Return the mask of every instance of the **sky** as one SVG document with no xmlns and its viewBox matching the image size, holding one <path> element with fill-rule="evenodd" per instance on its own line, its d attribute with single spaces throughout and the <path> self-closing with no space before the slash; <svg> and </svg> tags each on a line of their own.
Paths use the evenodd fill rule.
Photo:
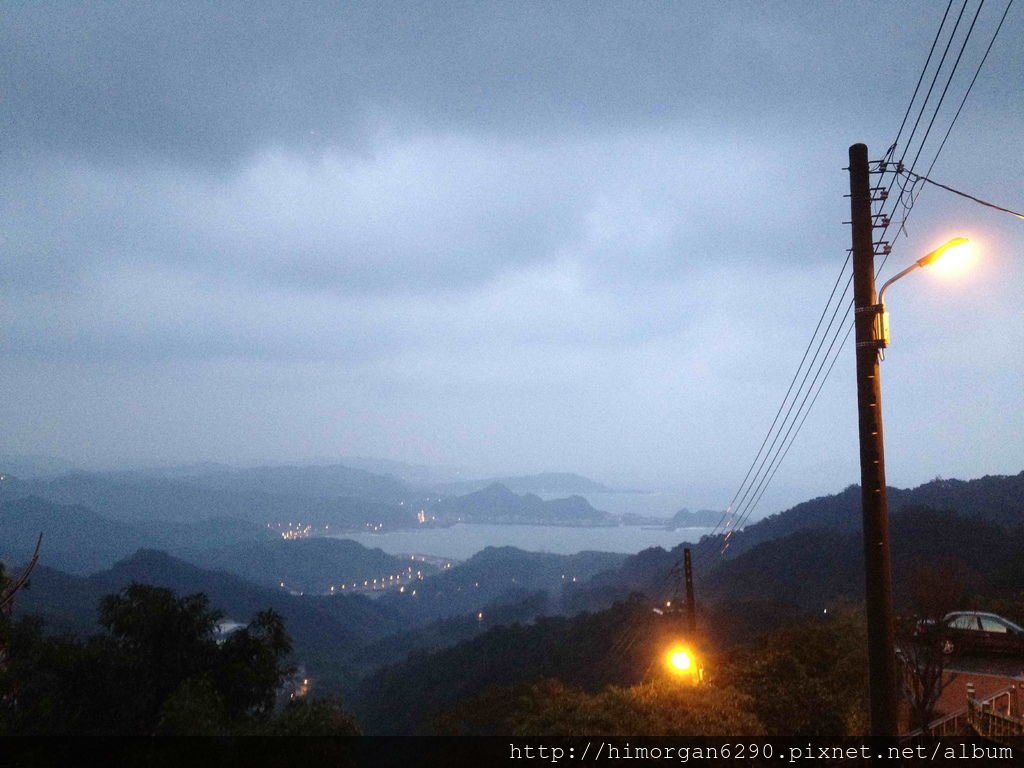
<svg viewBox="0 0 1024 768">
<path fill-rule="evenodd" d="M 680 489 L 697 506 L 724 508 L 744 477 L 788 387 L 849 248 L 847 148 L 863 141 L 876 159 L 893 143 L 947 4 L 936 2 L 699 2 L 10 3 L 0 17 L 0 450 L 56 456 L 90 467 L 217 461 L 238 464 L 324 461 L 355 454 L 501 475 L 570 470 L 619 486 Z M 917 272 L 887 294 L 893 338 L 883 369 L 888 480 L 903 488 L 941 477 L 1014 474 L 1024 469 L 1024 222 L 933 188 L 924 188 L 881 276 L 887 277 L 955 234 L 977 241 L 975 268 L 954 279 Z M 931 177 L 1018 211 L 1024 206 L 1024 108 L 1024 7 L 1013 6 Z M 852 338 L 766 494 L 758 515 L 859 481 Z M 1006 5 L 985 3 L 924 155 L 932 156 Z"/>
</svg>

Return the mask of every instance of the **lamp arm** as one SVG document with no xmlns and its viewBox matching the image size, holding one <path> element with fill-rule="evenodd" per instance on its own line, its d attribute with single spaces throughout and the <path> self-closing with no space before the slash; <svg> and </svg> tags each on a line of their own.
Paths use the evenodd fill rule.
<svg viewBox="0 0 1024 768">
<path fill-rule="evenodd" d="M 884 294 L 886 290 L 890 285 L 922 265 L 916 262 L 914 263 L 885 282 L 878 294 L 877 303 L 880 305 L 884 305 Z"/>
</svg>

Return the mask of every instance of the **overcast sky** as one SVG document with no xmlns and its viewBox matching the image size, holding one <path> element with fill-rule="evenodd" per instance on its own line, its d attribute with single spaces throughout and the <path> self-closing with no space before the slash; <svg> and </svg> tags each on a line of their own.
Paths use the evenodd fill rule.
<svg viewBox="0 0 1024 768">
<path fill-rule="evenodd" d="M 92 466 L 210 460 L 238 463 L 301 461 L 358 455 L 510 473 L 575 471 L 615 484 L 683 489 L 695 505 L 723 507 L 739 484 L 787 388 L 848 248 L 847 146 L 864 141 L 877 158 L 893 141 L 946 4 L 935 2 L 626 3 L 8 3 L 0 17 L 0 236 L 2 244 L 0 450 L 54 455 Z M 1024 470 L 1024 222 L 928 187 L 886 267 L 886 277 L 956 233 L 980 242 L 978 266 L 954 282 L 921 272 L 890 289 L 893 342 L 883 369 L 889 482 L 906 487 L 940 476 L 965 478 Z M 1024 204 L 1024 47 L 1024 9 L 1014 6 L 932 176 L 1017 210 Z M 859 481 L 852 342 L 766 496 L 762 512 Z M 943 133 L 1006 4 L 987 2 L 934 131 Z"/>
</svg>

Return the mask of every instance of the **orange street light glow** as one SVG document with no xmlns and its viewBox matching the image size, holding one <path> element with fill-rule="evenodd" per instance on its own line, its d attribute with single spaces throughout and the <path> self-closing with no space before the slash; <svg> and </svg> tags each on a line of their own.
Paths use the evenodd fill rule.
<svg viewBox="0 0 1024 768">
<path fill-rule="evenodd" d="M 678 673 L 687 672 L 694 666 L 689 652 L 682 648 L 673 648 L 668 655 L 668 665 L 671 670 Z"/>
<path fill-rule="evenodd" d="M 922 267 L 932 265 L 944 273 L 955 274 L 960 272 L 969 265 L 973 255 L 973 244 L 967 238 L 959 237 L 951 240 L 928 254 L 917 261 L 917 265 Z"/>
<path fill-rule="evenodd" d="M 876 338 L 883 340 L 881 347 L 888 347 L 887 320 L 887 315 L 884 310 L 884 299 L 886 291 L 890 285 L 916 269 L 932 265 L 940 265 L 940 271 L 951 275 L 959 273 L 970 262 L 973 249 L 972 243 L 966 237 L 956 237 L 919 259 L 884 283 L 878 294 L 877 303 L 881 308 L 880 320 L 882 331 L 876 331 Z"/>
</svg>

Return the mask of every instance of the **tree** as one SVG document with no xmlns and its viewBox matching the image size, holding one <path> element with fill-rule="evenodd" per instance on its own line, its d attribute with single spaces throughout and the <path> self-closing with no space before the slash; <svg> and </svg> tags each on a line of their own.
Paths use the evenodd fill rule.
<svg viewBox="0 0 1024 768">
<path fill-rule="evenodd" d="M 896 626 L 898 652 L 901 663 L 901 685 L 903 694 L 909 705 L 912 727 L 926 729 L 936 716 L 935 706 L 948 682 L 944 673 L 949 659 L 944 643 L 942 618 L 960 605 L 965 596 L 968 573 L 967 565 L 955 558 L 947 557 L 932 563 L 919 562 L 914 565 L 907 580 L 911 606 L 911 614 L 900 617 Z M 926 629 L 924 636 L 919 636 L 921 627 Z"/>
<path fill-rule="evenodd" d="M 308 737 L 340 737 L 357 736 L 361 734 L 360 728 L 351 714 L 344 710 L 339 700 L 328 698 L 304 698 L 289 703 L 279 717 L 275 718 L 266 728 L 265 732 L 275 736 Z"/>
<path fill-rule="evenodd" d="M 749 695 L 754 703 L 754 710 L 771 736 L 790 736 L 826 740 L 834 740 L 863 734 L 866 729 L 867 690 L 864 623 L 860 616 L 844 609 L 833 620 L 809 622 L 789 627 L 766 636 L 756 645 L 736 653 L 715 678 L 721 683 L 731 685 Z"/>
<path fill-rule="evenodd" d="M 156 731 L 159 735 L 182 736 L 214 736 L 222 734 L 227 730 L 228 720 L 223 698 L 217 689 L 207 677 L 186 679 L 163 704 Z"/>
<path fill-rule="evenodd" d="M 592 694 L 567 686 L 559 680 L 547 679 L 522 686 L 492 689 L 475 699 L 443 714 L 436 723 L 436 730 L 451 735 L 508 735 L 522 737 L 594 737 L 628 734 L 640 736 L 707 736 L 716 735 L 749 736 L 763 735 L 764 727 L 753 712 L 753 702 L 749 697 L 733 689 L 710 686 L 695 687 L 664 679 L 651 681 L 628 687 L 611 686 Z"/>
<path fill-rule="evenodd" d="M 247 626 L 232 633 L 221 646 L 219 662 L 213 676 L 223 696 L 228 715 L 232 717 L 265 717 L 273 711 L 276 693 L 292 669 L 282 664 L 293 648 L 281 616 L 271 609 L 258 614 Z"/>
<path fill-rule="evenodd" d="M 129 694 L 139 707 L 146 723 L 156 724 L 162 704 L 189 678 L 200 676 L 217 666 L 218 648 L 215 638 L 215 630 L 222 617 L 221 612 L 210 609 L 207 597 L 201 593 L 178 598 L 170 589 L 133 583 L 118 594 L 101 598 L 99 610 L 99 623 L 108 630 L 131 675 L 123 682 Z"/>
<path fill-rule="evenodd" d="M 40 620 L 27 617 L 11 625 L 9 664 L 0 671 L 0 721 L 9 733 L 111 733 L 124 734 L 181 733 L 214 734 L 265 721 L 271 715 L 279 688 L 291 669 L 284 662 L 292 647 L 280 615 L 264 610 L 221 643 L 215 631 L 222 614 L 210 608 L 206 595 L 196 594 L 180 597 L 165 588 L 133 584 L 117 594 L 104 597 L 99 605 L 100 623 L 108 631 L 82 641 L 69 636 L 45 637 Z"/>
</svg>

